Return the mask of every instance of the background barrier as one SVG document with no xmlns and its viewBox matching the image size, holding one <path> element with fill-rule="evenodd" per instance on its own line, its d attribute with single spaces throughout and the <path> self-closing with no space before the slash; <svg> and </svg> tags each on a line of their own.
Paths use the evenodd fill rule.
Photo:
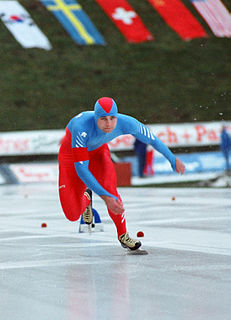
<svg viewBox="0 0 231 320">
<path fill-rule="evenodd" d="M 25 183 L 48 182 L 57 183 L 58 175 L 58 167 L 57 160 L 38 162 L 21 162 L 28 156 L 34 156 L 34 160 L 38 156 L 42 155 L 46 156 L 58 154 L 61 141 L 65 133 L 64 130 L 41 130 L 37 131 L 7 132 L 0 133 L 0 154 L 2 158 L 9 157 L 17 162 L 19 156 L 22 161 L 19 163 L 2 163 L 0 166 L 0 184 L 11 183 Z M 184 147 L 188 147 L 219 146 L 222 127 L 224 123 L 231 134 L 231 121 L 225 122 L 221 121 L 219 122 L 209 122 L 176 124 L 148 125 L 152 132 L 171 148 Z M 186 173 L 183 178 L 187 180 L 187 174 L 194 174 L 210 172 L 221 172 L 225 170 L 225 161 L 222 153 L 217 150 L 212 152 L 182 153 L 177 155 L 186 164 Z M 117 175 L 118 186 L 127 186 L 131 185 L 131 178 L 138 175 L 138 169 L 137 159 L 134 155 L 121 158 L 115 157 L 114 162 Z M 169 176 L 174 174 L 168 161 L 155 150 L 153 165 L 154 177 L 161 175 Z M 112 152 L 133 150 L 133 148 L 135 138 L 130 135 L 124 135 L 116 138 L 109 143 L 109 147 Z"/>
<path fill-rule="evenodd" d="M 147 125 L 153 133 L 169 147 L 196 147 L 212 145 L 213 146 L 219 145 L 220 141 L 220 134 L 224 122 L 221 121 L 217 122 L 201 122 L 177 124 L 165 124 L 157 125 L 155 124 Z M 58 154 L 61 141 L 65 133 L 65 130 L 36 130 L 34 131 L 0 132 L 0 156 L 32 155 Z M 125 135 L 117 137 L 108 144 L 111 151 L 115 151 L 132 150 L 135 138 L 130 135 Z M 231 121 L 225 123 L 231 135 Z"/>
</svg>

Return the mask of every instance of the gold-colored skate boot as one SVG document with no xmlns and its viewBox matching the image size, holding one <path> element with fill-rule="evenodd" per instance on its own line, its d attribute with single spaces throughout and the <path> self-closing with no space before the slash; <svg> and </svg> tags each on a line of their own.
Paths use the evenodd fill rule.
<svg viewBox="0 0 231 320">
<path fill-rule="evenodd" d="M 84 222 L 89 225 L 91 225 L 93 221 L 93 217 L 92 204 L 92 191 L 90 189 L 86 189 L 86 192 L 85 190 L 84 195 L 90 200 L 90 204 L 86 207 L 86 209 L 82 215 L 83 217 Z"/>
<path fill-rule="evenodd" d="M 126 248 L 132 250 L 136 250 L 141 246 L 141 242 L 137 240 L 135 240 L 131 238 L 130 237 L 128 233 L 126 233 L 122 235 L 119 238 L 119 240 L 123 248 Z"/>
</svg>

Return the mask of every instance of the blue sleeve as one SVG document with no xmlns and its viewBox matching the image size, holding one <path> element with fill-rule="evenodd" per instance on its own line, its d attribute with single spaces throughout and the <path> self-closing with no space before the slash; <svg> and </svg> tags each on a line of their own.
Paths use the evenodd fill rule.
<svg viewBox="0 0 231 320">
<path fill-rule="evenodd" d="M 127 119 L 127 123 L 129 127 L 129 133 L 142 142 L 150 145 L 164 156 L 170 163 L 173 170 L 176 171 L 176 166 L 175 161 L 176 163 L 176 158 L 174 155 L 166 145 L 150 131 L 150 129 L 140 122 L 134 118 L 128 116 Z"/>
<path fill-rule="evenodd" d="M 94 191 L 94 192 L 100 196 L 109 196 L 114 198 L 117 200 L 118 198 L 105 190 L 98 182 L 88 169 L 89 162 L 88 160 L 86 161 L 75 162 L 75 168 L 77 173 L 81 180 L 85 183 L 87 187 Z"/>
</svg>

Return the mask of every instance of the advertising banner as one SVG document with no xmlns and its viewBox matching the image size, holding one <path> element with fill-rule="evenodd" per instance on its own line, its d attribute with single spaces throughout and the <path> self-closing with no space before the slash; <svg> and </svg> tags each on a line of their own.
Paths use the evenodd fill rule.
<svg viewBox="0 0 231 320">
<path fill-rule="evenodd" d="M 216 172 L 220 173 L 224 172 L 226 168 L 226 164 L 224 156 L 221 152 L 217 151 L 218 152 L 202 152 L 187 154 L 178 154 L 178 158 L 180 158 L 184 163 L 186 167 L 186 171 L 183 177 L 187 179 L 187 174 L 195 174 L 212 172 Z M 156 152 L 155 152 L 154 160 L 152 164 L 153 171 L 153 175 L 146 175 L 148 176 L 169 175 L 177 175 L 172 169 L 170 164 L 166 158 Z M 132 176 L 138 176 L 138 161 L 136 156 L 126 157 L 123 160 L 131 163 L 132 169 Z M 230 159 L 231 161 L 231 154 Z"/>
<path fill-rule="evenodd" d="M 26 183 L 47 182 L 52 182 L 56 183 L 58 178 L 58 165 L 54 163 L 39 163 L 37 164 L 33 163 L 29 164 L 24 163 L 20 164 L 10 164 L 9 167 L 17 179 L 20 183 Z"/>
<path fill-rule="evenodd" d="M 223 126 L 223 122 L 197 122 L 193 123 L 169 124 L 157 124 L 147 125 L 155 136 L 156 136 L 169 147 L 193 147 L 219 145 L 222 126 Z M 0 132 L 0 156 L 28 155 L 51 154 L 58 154 L 61 141 L 65 134 L 65 130 L 39 130 L 41 131 L 33 130 L 35 131 Z M 114 139 L 108 144 L 111 151 L 133 150 L 135 138 L 130 135 L 123 135 Z M 225 124 L 228 132 L 231 136 L 231 121 L 227 121 Z"/>
<path fill-rule="evenodd" d="M 10 132 L 0 133 L 0 156 L 26 155 L 47 154 L 57 154 L 59 149 L 61 140 L 65 134 L 65 130 L 43 130 L 39 131 L 35 130 L 34 131 Z"/>
<path fill-rule="evenodd" d="M 180 147 L 199 146 L 220 145 L 220 138 L 222 127 L 224 123 L 222 122 L 196 122 L 194 123 L 170 124 L 152 125 L 148 125 L 152 132 L 163 142 L 170 147 Z M 225 124 L 229 133 L 231 134 L 231 120 Z"/>
</svg>

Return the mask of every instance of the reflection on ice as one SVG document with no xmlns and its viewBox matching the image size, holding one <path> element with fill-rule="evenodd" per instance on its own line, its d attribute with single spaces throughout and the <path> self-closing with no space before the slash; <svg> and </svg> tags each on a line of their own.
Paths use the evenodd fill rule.
<svg viewBox="0 0 231 320">
<path fill-rule="evenodd" d="M 0 282 L 0 302 L 1 318 L 5 320 L 55 319 L 60 320 L 91 320 L 106 319 L 135 320 L 139 319 L 152 320 L 198 319 L 223 320 L 229 319 L 231 310 L 230 302 L 231 288 L 231 193 L 230 189 L 205 189 L 129 188 L 121 188 L 120 191 L 125 204 L 128 230 L 134 237 L 139 229 L 145 233 L 141 241 L 149 254 L 141 256 L 128 254 L 120 245 L 116 238 L 116 231 L 100 198 L 94 195 L 94 206 L 100 214 L 104 225 L 104 232 L 78 234 L 78 222 L 72 223 L 66 220 L 60 207 L 55 183 L 43 185 L 7 186 L 0 186 L 0 241 L 1 245 L 0 264 L 1 277 Z M 43 222 L 47 223 L 47 228 L 40 228 Z"/>
</svg>

